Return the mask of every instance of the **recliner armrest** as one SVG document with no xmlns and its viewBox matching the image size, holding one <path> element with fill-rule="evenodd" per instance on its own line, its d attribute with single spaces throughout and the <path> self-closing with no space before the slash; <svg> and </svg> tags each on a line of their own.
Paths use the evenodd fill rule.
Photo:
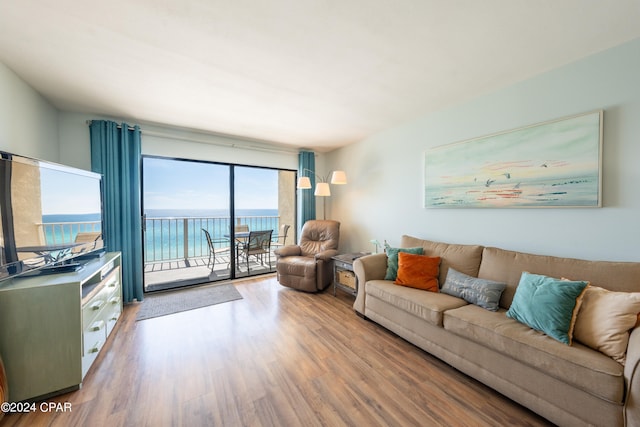
<svg viewBox="0 0 640 427">
<path fill-rule="evenodd" d="M 331 258 L 339 254 L 337 253 L 340 253 L 336 250 L 330 249 L 332 250 L 326 250 L 315 254 L 315 258 L 316 260 L 320 260 L 327 261 L 327 262 L 331 261 Z"/>
<path fill-rule="evenodd" d="M 275 250 L 274 253 L 277 257 L 298 256 L 302 255 L 301 247 L 297 245 L 288 245 L 286 246 L 285 246 Z"/>
</svg>

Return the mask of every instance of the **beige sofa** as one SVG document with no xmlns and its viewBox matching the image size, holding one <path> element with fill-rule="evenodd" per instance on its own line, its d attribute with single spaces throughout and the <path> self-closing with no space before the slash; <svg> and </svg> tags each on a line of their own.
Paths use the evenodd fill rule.
<svg viewBox="0 0 640 427">
<path fill-rule="evenodd" d="M 439 276 L 440 286 L 444 285 L 449 267 L 471 276 L 506 283 L 497 312 L 490 311 L 453 296 L 396 285 L 384 279 L 387 266 L 387 255 L 376 254 L 360 258 L 353 263 L 360 286 L 354 305 L 356 311 L 451 365 L 555 423 L 564 426 L 631 426 L 640 425 L 640 374 L 636 372 L 640 364 L 640 328 L 633 329 L 630 335 L 624 366 L 601 352 L 574 341 L 571 346 L 561 343 L 505 315 L 512 302 L 523 271 L 555 277 L 589 281 L 592 285 L 615 291 L 640 292 L 640 263 L 591 261 L 535 255 L 482 246 L 439 243 L 403 235 L 400 248 L 423 247 L 425 255 L 441 257 Z"/>
</svg>

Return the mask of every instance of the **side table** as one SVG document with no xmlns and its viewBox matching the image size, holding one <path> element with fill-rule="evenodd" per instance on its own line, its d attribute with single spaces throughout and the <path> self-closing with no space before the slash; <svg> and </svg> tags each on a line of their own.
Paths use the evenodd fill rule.
<svg viewBox="0 0 640 427">
<path fill-rule="evenodd" d="M 358 281 L 353 269 L 353 263 L 357 258 L 371 254 L 368 252 L 359 252 L 355 253 L 351 253 L 338 255 L 332 257 L 333 262 L 333 295 L 336 296 L 336 291 L 338 287 L 353 296 L 357 295 L 358 287 Z"/>
</svg>

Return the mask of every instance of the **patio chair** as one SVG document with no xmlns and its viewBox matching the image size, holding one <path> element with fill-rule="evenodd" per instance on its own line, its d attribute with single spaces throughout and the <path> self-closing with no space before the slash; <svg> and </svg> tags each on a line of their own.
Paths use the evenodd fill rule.
<svg viewBox="0 0 640 427">
<path fill-rule="evenodd" d="M 215 243 L 226 243 L 229 241 L 226 239 L 212 239 L 211 235 L 207 230 L 203 228 L 202 230 L 205 235 L 207 241 L 209 252 L 209 257 L 207 267 L 211 266 L 211 272 L 215 271 L 214 270 L 216 259 L 216 254 L 220 255 L 225 252 L 229 252 L 229 247 L 223 248 L 218 248 L 216 253 Z"/>
<path fill-rule="evenodd" d="M 74 254 L 85 252 L 87 250 L 92 250 L 101 248 L 103 246 L 102 237 L 102 233 L 98 231 L 99 232 L 78 232 L 75 238 L 74 243 L 79 245 L 73 247 L 71 251 Z M 90 245 L 85 245 L 88 243 Z"/>
<path fill-rule="evenodd" d="M 271 269 L 271 253 L 270 248 L 271 242 L 271 238 L 273 230 L 264 230 L 262 231 L 251 231 L 247 240 L 246 243 L 239 244 L 237 247 L 237 259 L 239 265 L 242 256 L 246 263 L 248 275 L 250 272 L 250 266 L 249 257 L 254 256 L 259 263 L 264 266 L 264 259 L 265 253 L 268 257 L 268 264 Z"/>
<path fill-rule="evenodd" d="M 246 243 L 248 234 L 250 231 L 249 226 L 246 224 L 239 224 L 234 226 L 234 232 L 236 235 L 236 243 L 239 244 Z M 240 234 L 240 237 L 238 237 L 238 234 Z"/>
<path fill-rule="evenodd" d="M 249 226 L 246 224 L 239 224 L 235 226 L 234 225 L 234 229 L 235 233 L 240 233 L 249 232 Z"/>
<path fill-rule="evenodd" d="M 277 235 L 273 237 L 272 241 L 271 246 L 276 248 L 281 247 L 286 245 L 286 240 L 288 232 L 290 225 L 286 224 L 282 224 Z"/>
</svg>

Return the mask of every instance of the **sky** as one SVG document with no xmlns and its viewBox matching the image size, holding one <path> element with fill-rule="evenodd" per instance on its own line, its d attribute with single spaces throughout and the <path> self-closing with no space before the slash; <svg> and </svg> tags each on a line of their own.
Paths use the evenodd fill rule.
<svg viewBox="0 0 640 427">
<path fill-rule="evenodd" d="M 489 180 L 516 182 L 532 178 L 551 177 L 578 177 L 598 172 L 600 161 L 600 111 L 540 124 L 453 144 L 433 148 L 425 153 L 425 182 L 432 185 L 476 183 L 482 185 Z"/>
<path fill-rule="evenodd" d="M 100 182 L 98 178 L 90 177 L 87 175 L 73 173 L 70 169 L 60 168 L 54 165 L 40 168 L 41 199 L 42 207 L 42 214 L 92 214 L 101 212 L 101 201 Z"/>
<path fill-rule="evenodd" d="M 143 161 L 143 175 L 144 209 L 183 209 L 187 210 L 198 209 L 228 209 L 230 201 L 229 194 L 229 166 L 210 163 L 145 157 Z M 278 209 L 278 170 L 235 166 L 235 187 L 236 191 L 235 202 L 236 209 Z"/>
</svg>

